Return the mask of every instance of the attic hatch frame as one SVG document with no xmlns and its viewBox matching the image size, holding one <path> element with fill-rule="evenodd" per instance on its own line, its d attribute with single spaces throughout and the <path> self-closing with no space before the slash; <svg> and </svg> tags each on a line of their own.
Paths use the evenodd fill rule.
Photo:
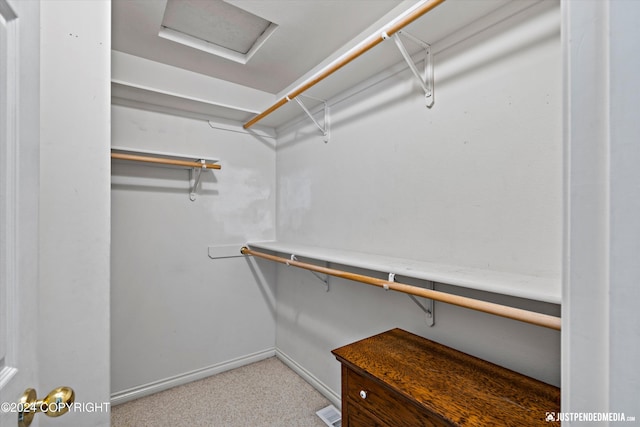
<svg viewBox="0 0 640 427">
<path fill-rule="evenodd" d="M 220 34 L 204 33 L 201 29 L 191 33 L 185 26 L 184 19 L 189 17 L 189 12 L 185 13 L 176 12 L 175 3 L 179 3 L 179 0 L 169 0 L 166 5 L 158 36 L 162 38 L 242 64 L 247 64 L 256 53 L 277 29 L 278 25 L 261 16 L 260 16 L 227 2 L 217 2 L 213 12 L 222 15 L 239 15 L 244 23 L 245 28 L 255 28 L 253 44 L 245 51 L 246 46 L 232 46 L 228 43 L 229 39 L 223 40 L 214 40 Z M 243 24 L 234 20 L 222 19 L 222 28 L 234 24 Z M 211 10 L 198 10 L 198 12 L 207 14 Z M 262 30 L 262 22 L 266 23 L 266 28 Z M 208 28 L 215 28 L 215 26 L 208 25 Z M 192 8 L 186 8 L 187 12 Z"/>
<path fill-rule="evenodd" d="M 321 70 L 292 92 L 278 101 L 261 113 L 252 118 L 243 125 L 243 129 L 247 129 L 278 109 L 310 88 L 363 54 L 395 34 L 445 1 L 446 0 L 432 0 L 421 4 L 405 14 L 400 16 L 387 25 L 386 30 L 376 33 Z"/>
</svg>

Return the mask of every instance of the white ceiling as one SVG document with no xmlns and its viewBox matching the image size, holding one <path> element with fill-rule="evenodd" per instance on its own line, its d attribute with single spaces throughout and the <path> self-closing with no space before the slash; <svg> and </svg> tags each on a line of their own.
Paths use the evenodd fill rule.
<svg viewBox="0 0 640 427">
<path fill-rule="evenodd" d="M 159 36 L 167 0 L 112 0 L 112 48 L 117 51 L 263 91 L 282 98 L 320 69 L 360 42 L 378 34 L 395 18 L 416 5 L 420 0 L 222 0 L 279 25 L 245 65 Z M 507 17 L 538 4 L 554 6 L 559 0 L 448 0 L 405 28 L 407 32 L 432 45 L 432 50 L 436 55 Z M 394 67 L 406 65 L 394 43 L 381 43 L 336 73 L 316 85 L 304 94 L 325 99 L 334 99 L 343 92 L 367 84 L 368 79 Z M 113 88 L 113 96 L 123 102 L 143 103 L 145 108 L 156 109 L 160 107 L 192 116 L 221 118 L 241 122 L 249 120 L 254 114 L 245 110 L 203 101 L 180 99 L 142 88 L 120 87 L 116 84 Z M 286 104 L 260 122 L 263 126 L 275 128 L 303 114 L 294 102 Z M 410 42 L 407 46 L 411 54 L 420 52 L 418 45 Z M 216 0 L 178 0 L 190 3 L 220 1 Z M 251 111 L 259 111 L 271 104 L 252 106 Z M 436 75 L 439 69 L 439 56 L 435 56 Z M 311 111 L 319 105 L 308 100 Z M 418 89 L 415 96 L 421 96 Z"/>
<path fill-rule="evenodd" d="M 279 25 L 276 30 L 245 65 L 163 38 L 159 36 L 167 0 L 112 0 L 112 49 L 214 77 L 271 93 L 279 93 L 400 4 L 401 0 L 224 0 L 230 3 Z M 214 0 L 190 0 L 190 3 L 209 2 Z"/>
</svg>

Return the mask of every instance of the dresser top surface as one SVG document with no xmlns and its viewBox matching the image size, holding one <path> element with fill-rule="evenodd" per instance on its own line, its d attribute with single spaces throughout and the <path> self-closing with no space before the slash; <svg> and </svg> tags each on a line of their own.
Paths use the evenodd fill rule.
<svg viewBox="0 0 640 427">
<path fill-rule="evenodd" d="M 332 351 L 338 360 L 346 366 L 387 386 L 423 407 L 458 425 L 555 425 L 544 420 L 547 412 L 560 412 L 560 392 L 558 388 L 448 347 L 399 329 L 394 329 L 339 348 Z"/>
</svg>

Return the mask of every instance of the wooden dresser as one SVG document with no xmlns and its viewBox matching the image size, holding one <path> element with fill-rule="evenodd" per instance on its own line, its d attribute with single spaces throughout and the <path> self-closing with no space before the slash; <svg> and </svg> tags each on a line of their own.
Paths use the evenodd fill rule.
<svg viewBox="0 0 640 427">
<path fill-rule="evenodd" d="M 368 427 L 471 426 L 475 427 L 488 426 L 559 426 L 560 422 L 547 422 L 547 414 L 560 412 L 560 389 L 402 330 L 394 329 L 331 351 L 342 364 L 342 427 Z"/>
</svg>

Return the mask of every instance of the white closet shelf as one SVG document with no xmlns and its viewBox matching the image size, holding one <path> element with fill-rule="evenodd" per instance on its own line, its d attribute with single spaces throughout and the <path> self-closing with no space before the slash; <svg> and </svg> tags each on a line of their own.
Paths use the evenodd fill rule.
<svg viewBox="0 0 640 427">
<path fill-rule="evenodd" d="M 204 160 L 210 163 L 214 163 L 219 162 L 219 159 L 214 157 L 179 153 L 153 150 L 142 149 L 120 146 L 112 146 L 111 148 L 112 152 L 127 154 L 136 154 L 149 155 L 160 158 L 171 159 L 175 159 L 189 161 L 197 161 Z"/>
<path fill-rule="evenodd" d="M 125 82 L 112 80 L 112 104 L 117 105 L 127 106 L 141 109 L 206 120 L 217 119 L 223 119 L 240 122 L 252 117 L 256 112 L 217 103 L 204 99 L 198 99 L 184 95 L 152 88 L 136 86 Z"/>
<path fill-rule="evenodd" d="M 561 304 L 561 281 L 559 277 L 546 277 L 505 272 L 402 258 L 393 257 L 350 251 L 273 241 L 247 243 L 253 249 L 261 249 L 284 254 L 293 255 L 349 266 L 387 273 L 445 284 L 555 304 Z"/>
</svg>

